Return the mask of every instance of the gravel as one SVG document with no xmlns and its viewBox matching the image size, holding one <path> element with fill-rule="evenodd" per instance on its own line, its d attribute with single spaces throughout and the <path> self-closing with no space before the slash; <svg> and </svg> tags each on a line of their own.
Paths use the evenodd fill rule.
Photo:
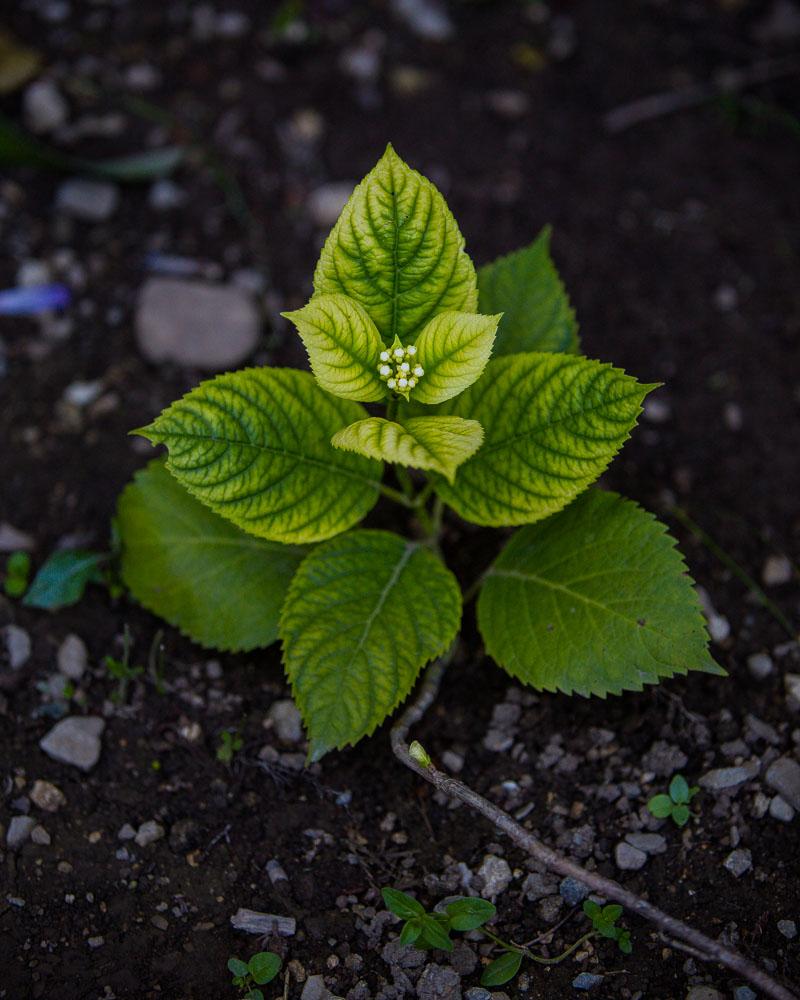
<svg viewBox="0 0 800 1000">
<path fill-rule="evenodd" d="M 171 362 L 187 367 L 213 371 L 237 367 L 253 352 L 259 340 L 260 320 L 254 300 L 248 292 L 237 286 L 167 277 L 154 277 L 147 280 L 140 291 L 136 312 L 136 333 L 139 349 L 147 360 L 154 363 Z"/>
<path fill-rule="evenodd" d="M 665 838 L 661 834 L 653 833 L 631 833 L 626 835 L 625 840 L 629 844 L 648 855 L 656 855 L 664 853 L 667 848 L 667 843 Z"/>
<path fill-rule="evenodd" d="M 750 655 L 747 660 L 748 669 L 752 677 L 757 680 L 763 680 L 770 676 L 774 670 L 774 664 L 771 657 L 767 654 L 762 652 Z"/>
<path fill-rule="evenodd" d="M 59 672 L 75 682 L 80 681 L 88 665 L 88 652 L 84 642 L 80 637 L 74 634 L 69 634 L 60 645 L 57 655 L 57 664 Z"/>
<path fill-rule="evenodd" d="M 698 783 L 704 789 L 715 792 L 726 791 L 741 785 L 755 777 L 758 771 L 758 763 L 753 764 L 755 765 L 720 768 L 709 771 L 700 778 Z"/>
<path fill-rule="evenodd" d="M 512 873 L 507 861 L 494 855 L 486 855 L 477 873 L 483 881 L 482 895 L 493 902 L 500 894 L 506 890 L 512 879 Z"/>
<path fill-rule="evenodd" d="M 750 849 L 737 849 L 730 852 L 723 862 L 724 867 L 737 878 L 741 877 L 752 869 L 752 857 Z"/>
<path fill-rule="evenodd" d="M 308 198 L 307 205 L 308 212 L 314 224 L 323 229 L 328 229 L 335 223 L 354 189 L 355 183 L 351 181 L 346 181 L 326 184 L 312 191 Z"/>
<path fill-rule="evenodd" d="M 766 784 L 775 791 L 795 810 L 800 810 L 800 764 L 792 758 L 784 756 L 773 762 L 768 769 L 765 776 Z"/>
<path fill-rule="evenodd" d="M 136 844 L 141 847 L 145 847 L 161 839 L 165 836 L 165 830 L 163 826 L 154 820 L 149 820 L 140 825 L 135 835 L 134 839 Z"/>
<path fill-rule="evenodd" d="M 616 845 L 614 854 L 617 867 L 622 870 L 636 871 L 643 867 L 647 861 L 647 854 L 643 851 L 629 843 L 623 841 Z"/>
<path fill-rule="evenodd" d="M 577 906 L 587 898 L 589 894 L 589 889 L 586 885 L 571 877 L 566 877 L 561 883 L 559 887 L 559 893 L 566 903 L 571 906 Z"/>
<path fill-rule="evenodd" d="M 66 804 L 66 798 L 64 794 L 58 787 L 51 783 L 41 779 L 35 781 L 30 794 L 30 798 L 37 807 L 46 812 L 55 813 L 60 808 Z"/>
<path fill-rule="evenodd" d="M 577 990 L 590 991 L 602 984 L 605 976 L 601 975 L 584 972 L 576 976 L 572 983 L 573 988 Z"/>
<path fill-rule="evenodd" d="M 293 917 L 271 914 L 240 907 L 230 919 L 231 925 L 234 929 L 261 936 L 269 935 L 275 933 L 285 937 L 292 937 L 296 932 L 296 921 Z"/>
<path fill-rule="evenodd" d="M 782 822 L 790 822 L 794 819 L 795 811 L 793 807 L 784 799 L 779 795 L 772 798 L 769 805 L 769 815 L 773 818 Z"/>
<path fill-rule="evenodd" d="M 57 87 L 52 81 L 44 79 L 33 82 L 26 89 L 23 95 L 22 103 L 23 115 L 26 127 L 31 131 L 37 134 L 44 134 L 52 132 L 66 124 L 69 113 L 69 108 L 65 99 Z"/>
<path fill-rule="evenodd" d="M 749 987 L 745 985 L 734 988 L 733 996 L 733 1000 L 757 1000 L 757 994 Z"/>
<path fill-rule="evenodd" d="M 525 897 L 529 901 L 534 902 L 554 894 L 559 890 L 557 881 L 551 875 L 534 872 L 527 876 L 524 881 L 522 887 Z"/>
<path fill-rule="evenodd" d="M 434 0 L 391 0 L 391 9 L 393 14 L 405 22 L 408 27 L 422 39 L 435 42 L 444 42 L 451 38 L 454 33 L 455 29 L 443 6 Z"/>
<path fill-rule="evenodd" d="M 22 668 L 30 658 L 32 646 L 30 636 L 26 630 L 16 625 L 10 624 L 2 629 L 3 639 L 10 668 L 15 671 Z"/>
<path fill-rule="evenodd" d="M 725 1000 L 724 996 L 717 990 L 711 986 L 703 985 L 691 987 L 686 996 L 686 1000 Z"/>
<path fill-rule="evenodd" d="M 51 842 L 51 837 L 45 828 L 38 823 L 31 831 L 30 839 L 34 843 L 41 846 L 48 846 Z"/>
<path fill-rule="evenodd" d="M 84 771 L 90 771 L 98 762 L 102 748 L 100 739 L 105 727 L 105 722 L 102 718 L 93 716 L 73 716 L 64 719 L 57 723 L 39 743 L 40 748 L 52 758 L 60 762 L 77 767 Z"/>
<path fill-rule="evenodd" d="M 797 936 L 798 932 L 795 920 L 783 919 L 777 922 L 777 929 L 787 940 L 794 940 Z"/>
<path fill-rule="evenodd" d="M 28 816 L 20 816 L 18 815 L 11 818 L 6 835 L 6 843 L 9 849 L 13 851 L 21 848 L 28 840 L 33 830 L 37 825 L 35 818 Z"/>
<path fill-rule="evenodd" d="M 784 585 L 791 581 L 793 573 L 792 565 L 790 561 L 786 556 L 778 555 L 771 555 L 766 560 L 762 569 L 762 581 L 765 586 L 771 587 Z"/>
<path fill-rule="evenodd" d="M 80 221 L 91 223 L 100 223 L 109 220 L 117 209 L 120 198 L 119 189 L 112 182 L 80 178 L 72 178 L 63 182 L 59 187 L 56 194 L 56 210 Z"/>
<path fill-rule="evenodd" d="M 461 1000 L 462 996 L 460 978 L 454 969 L 432 963 L 427 965 L 423 971 L 417 984 L 417 994 L 418 1000 Z"/>
<path fill-rule="evenodd" d="M 304 985 L 301 995 L 301 1000 L 331 1000 L 334 996 L 326 986 L 322 975 L 313 975 L 308 977 Z"/>
<path fill-rule="evenodd" d="M 303 731 L 300 713 L 292 699 L 283 699 L 273 703 L 268 712 L 268 717 L 272 722 L 277 736 L 283 743 L 298 744 L 303 738 Z"/>
</svg>

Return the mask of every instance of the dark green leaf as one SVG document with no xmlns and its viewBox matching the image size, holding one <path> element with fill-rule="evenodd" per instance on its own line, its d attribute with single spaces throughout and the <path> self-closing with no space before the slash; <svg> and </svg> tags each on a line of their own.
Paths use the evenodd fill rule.
<svg viewBox="0 0 800 1000">
<path fill-rule="evenodd" d="M 276 954 L 272 952 L 261 952 L 252 956 L 248 963 L 248 969 L 256 984 L 261 985 L 267 984 L 275 978 L 280 970 L 281 966 L 281 958 Z"/>
<path fill-rule="evenodd" d="M 419 938 L 422 931 L 422 927 L 417 918 L 407 921 L 403 927 L 399 938 L 400 944 L 405 946 L 413 944 Z"/>
<path fill-rule="evenodd" d="M 673 777 L 669 786 L 669 794 L 672 800 L 676 804 L 686 804 L 689 800 L 689 787 L 687 781 L 682 775 L 678 774 Z"/>
<path fill-rule="evenodd" d="M 510 981 L 518 973 L 522 959 L 522 953 L 514 951 L 505 953 L 488 965 L 481 976 L 481 985 L 487 987 L 500 986 Z"/>
<path fill-rule="evenodd" d="M 674 822 L 680 827 L 685 826 L 690 817 L 690 811 L 688 806 L 684 804 L 678 804 L 672 810 L 672 817 Z"/>
<path fill-rule="evenodd" d="M 233 957 L 228 960 L 227 967 L 232 974 L 239 977 L 247 976 L 248 972 L 248 965 L 243 961 L 237 958 Z"/>
<path fill-rule="evenodd" d="M 618 948 L 625 954 L 630 954 L 632 950 L 631 936 L 629 931 L 622 931 L 617 940 Z"/>
<path fill-rule="evenodd" d="M 244 1000 L 264 1000 L 264 996 L 263 992 L 259 989 L 251 989 L 245 995 Z"/>
<path fill-rule="evenodd" d="M 673 803 L 671 799 L 668 795 L 662 793 L 652 797 L 649 801 L 647 806 L 652 815 L 657 818 L 665 818 L 671 814 L 673 807 Z"/>
<path fill-rule="evenodd" d="M 122 183 L 148 182 L 168 175 L 174 171 L 184 158 L 185 152 L 181 147 L 169 146 L 117 158 L 94 161 L 79 161 L 86 172 L 112 179 Z"/>
<path fill-rule="evenodd" d="M 602 908 L 602 914 L 603 920 L 614 924 L 622 914 L 623 910 L 622 906 L 618 904 L 608 904 Z"/>
<path fill-rule="evenodd" d="M 592 900 L 588 899 L 583 902 L 583 910 L 586 916 L 594 923 L 597 919 L 601 917 L 602 911 L 600 906 Z"/>
<path fill-rule="evenodd" d="M 436 917 L 426 914 L 420 918 L 422 933 L 429 944 L 436 948 L 449 952 L 453 950 L 453 944 L 449 937 L 448 933 L 441 920 Z"/>
<path fill-rule="evenodd" d="M 619 929 L 615 927 L 613 923 L 600 919 L 595 925 L 595 929 L 604 937 L 608 939 L 615 940 L 619 937 Z"/>
<path fill-rule="evenodd" d="M 445 908 L 450 920 L 450 925 L 454 930 L 467 931 L 478 928 L 494 917 L 496 913 L 496 908 L 491 902 L 478 898 L 463 898 L 452 902 Z"/>
<path fill-rule="evenodd" d="M 402 891 L 389 887 L 385 887 L 381 891 L 384 902 L 388 909 L 406 921 L 425 914 L 425 909 L 417 900 Z"/>
<path fill-rule="evenodd" d="M 54 610 L 77 603 L 81 598 L 89 582 L 99 582 L 100 577 L 99 566 L 106 557 L 103 553 L 75 549 L 59 551 L 52 554 L 38 571 L 30 588 L 22 602 L 27 606 L 50 610 Z"/>
</svg>

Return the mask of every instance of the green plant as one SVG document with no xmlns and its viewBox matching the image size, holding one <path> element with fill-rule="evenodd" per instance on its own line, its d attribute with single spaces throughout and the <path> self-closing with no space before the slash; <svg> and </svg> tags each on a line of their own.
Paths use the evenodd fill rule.
<svg viewBox="0 0 800 1000">
<path fill-rule="evenodd" d="M 232 957 L 228 960 L 227 967 L 233 975 L 232 984 L 238 988 L 243 1000 L 264 1000 L 264 993 L 256 987 L 270 983 L 278 975 L 282 964 L 280 957 L 272 952 L 259 952 L 251 957 L 247 963 L 238 958 Z"/>
<path fill-rule="evenodd" d="M 658 794 L 652 797 L 647 804 L 648 809 L 655 818 L 662 818 L 671 817 L 675 824 L 680 827 L 685 826 L 691 815 L 689 805 L 694 796 L 699 792 L 699 786 L 690 787 L 684 777 L 678 774 L 673 777 L 669 785 L 668 794 Z"/>
<path fill-rule="evenodd" d="M 5 594 L 9 597 L 16 598 L 21 597 L 28 588 L 31 564 L 30 556 L 25 551 L 19 551 L 11 554 L 6 561 L 5 574 L 3 585 Z"/>
<path fill-rule="evenodd" d="M 664 526 L 635 504 L 612 492 L 589 489 L 628 437 L 653 386 L 580 354 L 576 320 L 549 254 L 548 230 L 532 244 L 475 272 L 454 219 L 440 193 L 390 148 L 356 189 L 325 244 L 314 274 L 314 295 L 303 308 L 287 313 L 307 349 L 312 372 L 264 367 L 228 373 L 202 383 L 137 432 L 168 449 L 168 458 L 150 463 L 125 490 L 118 505 L 122 578 L 136 599 L 205 646 L 244 651 L 282 641 L 284 666 L 310 737 L 311 760 L 368 736 L 410 693 L 424 664 L 449 649 L 459 630 L 464 602 L 477 595 L 477 622 L 488 653 L 517 680 L 544 690 L 606 696 L 694 669 L 722 673 L 710 656 L 700 608 L 684 564 Z M 451 515 L 484 527 L 520 527 L 484 572 L 461 557 L 461 570 L 473 578 L 463 593 L 442 552 L 470 551 L 469 529 Z M 381 497 L 395 502 L 398 532 L 357 527 Z"/>
<path fill-rule="evenodd" d="M 116 680 L 117 683 L 110 699 L 116 704 L 124 704 L 127 700 L 130 682 L 143 674 L 145 669 L 141 666 L 132 664 L 131 660 L 133 641 L 130 629 L 126 623 L 123 630 L 123 644 L 122 655 L 120 659 L 108 655 L 104 657 L 103 663 L 110 677 Z"/>
<path fill-rule="evenodd" d="M 235 755 L 243 748 L 243 739 L 236 731 L 224 730 L 220 736 L 220 743 L 216 751 L 216 759 L 227 766 L 231 764 Z"/>
<path fill-rule="evenodd" d="M 616 940 L 620 949 L 626 953 L 631 952 L 630 933 L 614 926 L 622 911 L 622 906 L 606 906 L 602 908 L 590 901 L 584 902 L 584 912 L 592 922 L 592 930 L 583 935 L 558 956 L 546 957 L 533 953 L 529 947 L 505 941 L 486 925 L 496 916 L 496 907 L 491 903 L 478 897 L 462 897 L 449 901 L 441 911 L 428 912 L 418 900 L 399 890 L 387 887 L 381 890 L 386 907 L 404 921 L 399 940 L 403 944 L 425 950 L 437 948 L 448 952 L 453 950 L 452 931 L 479 931 L 502 949 L 502 953 L 484 968 L 481 978 L 481 985 L 490 987 L 503 985 L 513 979 L 525 959 L 544 965 L 559 964 L 590 939 L 600 936 Z"/>
</svg>

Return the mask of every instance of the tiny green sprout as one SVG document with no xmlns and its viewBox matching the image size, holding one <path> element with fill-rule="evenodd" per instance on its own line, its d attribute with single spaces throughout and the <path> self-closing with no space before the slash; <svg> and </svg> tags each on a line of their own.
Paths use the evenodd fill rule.
<svg viewBox="0 0 800 1000">
<path fill-rule="evenodd" d="M 30 556 L 25 551 L 18 551 L 11 554 L 7 560 L 5 569 L 4 590 L 7 597 L 18 598 L 24 594 L 28 587 L 31 564 Z"/>
<path fill-rule="evenodd" d="M 669 785 L 668 794 L 661 793 L 652 797 L 647 804 L 648 809 L 654 817 L 661 819 L 671 817 L 675 824 L 680 827 L 685 826 L 691 815 L 689 804 L 699 790 L 698 786 L 689 786 L 685 778 L 679 774 L 674 776 Z"/>
<path fill-rule="evenodd" d="M 230 766 L 234 757 L 243 747 L 243 739 L 236 731 L 226 730 L 221 733 L 220 739 L 220 743 L 216 751 L 216 759 L 227 766 Z"/>
<path fill-rule="evenodd" d="M 616 942 L 620 950 L 625 954 L 630 954 L 632 950 L 631 936 L 629 931 L 617 926 L 616 922 L 622 916 L 623 906 L 616 904 L 609 904 L 602 906 L 589 898 L 583 904 L 583 911 L 592 923 L 593 931 L 601 936 Z"/>
<path fill-rule="evenodd" d="M 414 760 L 424 768 L 428 768 L 432 766 L 431 758 L 419 741 L 414 740 L 409 747 L 409 754 L 412 758 Z"/>
<path fill-rule="evenodd" d="M 230 957 L 226 966 L 233 975 L 232 984 L 237 987 L 243 1000 L 264 1000 L 264 993 L 256 987 L 270 983 L 278 974 L 282 966 L 281 958 L 273 952 L 260 952 L 252 956 L 247 963 L 236 957 Z"/>
</svg>

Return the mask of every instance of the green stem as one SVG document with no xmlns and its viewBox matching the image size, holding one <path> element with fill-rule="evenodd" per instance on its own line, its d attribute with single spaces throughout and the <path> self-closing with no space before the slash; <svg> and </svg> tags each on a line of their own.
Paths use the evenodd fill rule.
<svg viewBox="0 0 800 1000">
<path fill-rule="evenodd" d="M 481 587 L 488 573 L 488 570 L 483 573 L 464 591 L 463 600 L 464 605 L 468 604 L 477 594 Z"/>
<path fill-rule="evenodd" d="M 415 509 L 416 506 L 413 498 L 385 484 L 381 483 L 379 489 L 383 495 L 397 503 L 409 509 Z"/>
<path fill-rule="evenodd" d="M 559 955 L 551 958 L 536 955 L 527 948 L 514 945 L 504 940 L 484 926 L 480 928 L 480 932 L 484 934 L 506 951 L 521 954 L 535 963 L 543 965 L 555 965 L 562 962 L 589 940 L 598 936 L 598 932 L 593 930 L 586 933 Z"/>
</svg>

